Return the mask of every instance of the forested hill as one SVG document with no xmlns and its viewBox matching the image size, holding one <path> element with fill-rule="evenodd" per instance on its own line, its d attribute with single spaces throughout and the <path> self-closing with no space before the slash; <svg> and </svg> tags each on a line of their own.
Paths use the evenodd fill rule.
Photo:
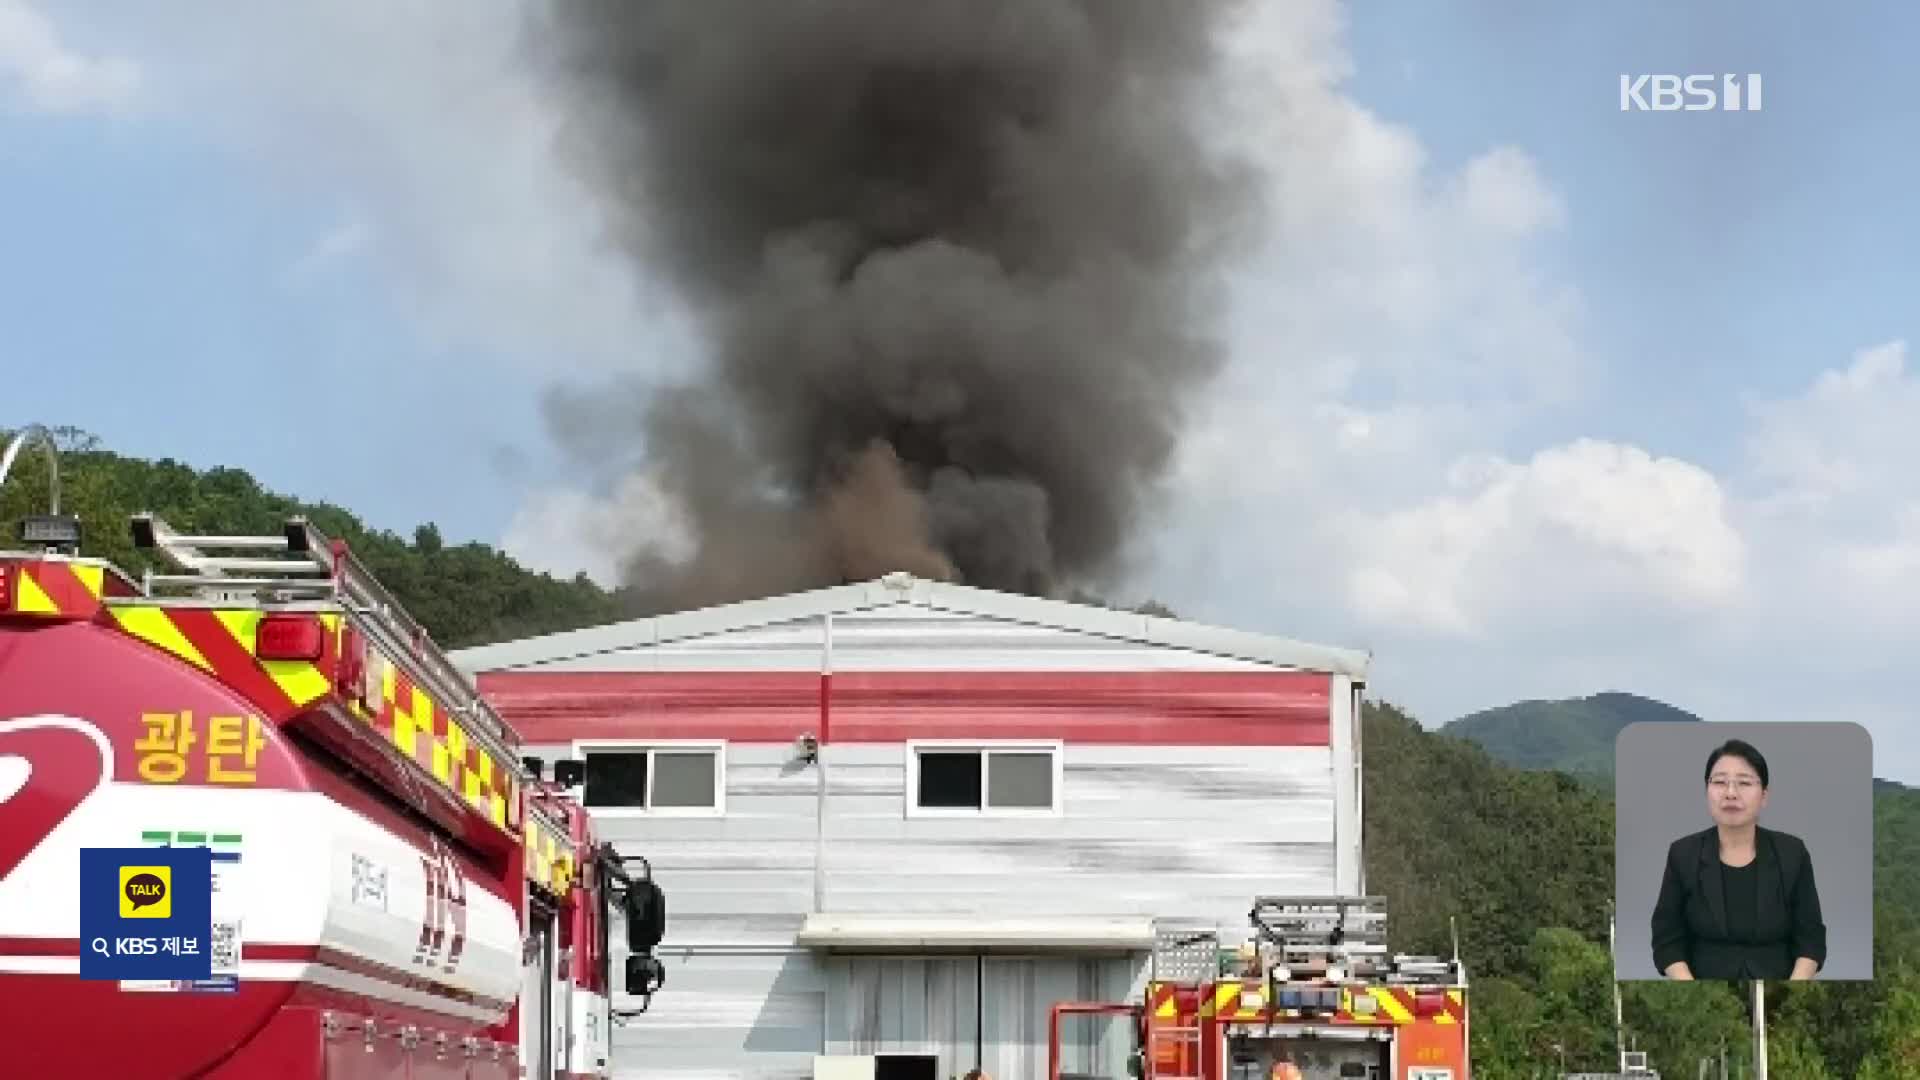
<svg viewBox="0 0 1920 1080">
<path fill-rule="evenodd" d="M 446 545 L 433 523 L 419 523 L 410 538 L 368 527 L 350 511 L 330 504 L 313 504 L 266 490 L 245 470 L 223 467 L 201 471 L 171 460 L 150 461 L 104 451 L 84 432 L 60 432 L 65 451 L 60 456 L 62 510 L 82 520 L 85 554 L 106 558 L 137 577 L 150 560 L 132 546 L 128 524 L 131 514 L 150 510 L 184 532 L 278 535 L 287 517 L 302 513 L 324 532 L 342 538 L 442 647 L 452 648 L 605 622 L 621 615 L 620 598 L 583 576 L 564 581 L 523 568 L 503 552 L 481 543 Z M 47 511 L 46 473 L 36 449 L 18 460 L 0 496 L 0 548 L 17 547 L 21 517 Z"/>
<path fill-rule="evenodd" d="M 1441 728 L 1441 732 L 1477 743 L 1503 762 L 1525 769 L 1557 769 L 1590 782 L 1611 784 L 1616 736 L 1628 725 L 1640 721 L 1699 722 L 1702 717 L 1650 698 L 1623 692 L 1605 692 L 1586 697 L 1555 700 L 1529 700 L 1477 712 L 1449 722 Z"/>
<path fill-rule="evenodd" d="M 1532 699 L 1477 712 L 1446 723 L 1440 732 L 1476 744 L 1503 763 L 1526 770 L 1558 770 L 1599 788 L 1612 789 L 1615 739 L 1626 726 L 1641 721 L 1702 722 L 1704 718 L 1669 704 L 1635 694 L 1613 691 L 1583 697 L 1552 700 Z M 1893 781 L 1875 778 L 1876 794 L 1915 790 Z"/>
<path fill-rule="evenodd" d="M 1365 797 L 1369 890 L 1389 898 L 1394 949 L 1450 953 L 1454 927 L 1471 972 L 1475 1080 L 1518 1080 L 1564 1062 L 1571 1071 L 1610 1068 L 1613 1039 L 1611 964 L 1606 945 L 1606 902 L 1612 891 L 1612 785 L 1578 781 L 1554 767 L 1592 768 L 1610 760 L 1613 736 L 1632 719 L 1672 719 L 1676 711 L 1627 694 L 1567 703 L 1527 703 L 1485 713 L 1432 733 L 1391 705 L 1370 704 L 1365 714 Z M 199 471 L 171 461 L 150 462 L 104 452 L 83 436 L 68 435 L 77 451 L 63 456 L 63 503 L 82 518 L 90 549 L 137 573 L 144 563 L 126 535 L 129 514 L 150 509 L 189 530 L 276 533 L 289 514 L 305 513 L 323 529 L 345 538 L 439 642 L 450 647 L 599 623 L 624 615 L 623 598 L 583 578 L 565 581 L 529 571 L 486 544 L 445 545 L 431 524 L 421 524 L 410 538 L 368 528 L 349 511 L 268 492 L 246 473 L 230 467 Z M 1908 898 L 1920 895 L 1920 793 L 1906 792 L 1876 800 L 1877 984 L 1816 984 L 1770 993 L 1773 1075 L 1804 1080 L 1920 1076 L 1920 936 L 1912 932 Z M 1700 1059 L 1726 1046 L 1736 1069 L 1745 1061 L 1746 1023 L 1739 996 L 1726 985 L 1629 984 L 1621 996 L 1628 1037 L 1669 1077 L 1695 1076 Z M 13 546 L 21 516 L 45 508 L 44 471 L 24 460 L 0 496 L 0 546 Z"/>
</svg>

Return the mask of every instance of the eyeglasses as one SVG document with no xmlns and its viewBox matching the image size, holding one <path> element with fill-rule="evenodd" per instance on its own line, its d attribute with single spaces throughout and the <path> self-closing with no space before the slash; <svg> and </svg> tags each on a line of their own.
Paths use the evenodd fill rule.
<svg viewBox="0 0 1920 1080">
<path fill-rule="evenodd" d="M 1722 791 L 1733 789 L 1743 792 L 1749 792 L 1759 787 L 1758 779 L 1747 777 L 1714 776 L 1709 781 L 1709 786 Z"/>
</svg>

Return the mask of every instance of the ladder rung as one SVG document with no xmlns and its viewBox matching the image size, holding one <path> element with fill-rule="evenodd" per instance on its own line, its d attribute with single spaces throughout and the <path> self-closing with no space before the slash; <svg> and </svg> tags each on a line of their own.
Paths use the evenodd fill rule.
<svg viewBox="0 0 1920 1080">
<path fill-rule="evenodd" d="M 310 561 L 300 561 L 258 558 L 230 557 L 209 557 L 196 560 L 197 565 L 206 570 L 276 572 L 305 575 L 326 574 L 327 568 Z"/>
<path fill-rule="evenodd" d="M 245 578 L 195 574 L 154 575 L 145 578 L 149 586 L 171 586 L 190 587 L 204 590 L 291 591 L 311 593 L 330 593 L 334 587 L 329 580 L 317 578 Z"/>
<path fill-rule="evenodd" d="M 173 533 L 162 539 L 157 537 L 161 543 L 194 548 L 218 548 L 222 549 L 263 548 L 286 550 L 287 544 L 284 536 L 207 535 L 200 536 Z"/>
</svg>

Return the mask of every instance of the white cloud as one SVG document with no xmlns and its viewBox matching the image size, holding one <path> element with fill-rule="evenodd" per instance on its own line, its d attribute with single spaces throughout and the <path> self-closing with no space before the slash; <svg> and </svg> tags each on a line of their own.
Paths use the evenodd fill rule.
<svg viewBox="0 0 1920 1080">
<path fill-rule="evenodd" d="M 1351 529 L 1349 550 L 1357 556 L 1349 577 L 1349 598 L 1363 617 L 1377 622 L 1411 624 L 1449 632 L 1487 632 L 1498 619 L 1502 629 L 1523 629 L 1540 597 L 1551 593 L 1559 605 L 1593 606 L 1626 600 L 1638 610 L 1654 604 L 1713 609 L 1735 598 L 1743 580 L 1745 545 L 1727 518 L 1725 497 L 1716 479 L 1698 466 L 1618 444 L 1583 439 L 1542 451 L 1523 464 L 1496 458 L 1461 458 L 1451 470 L 1451 483 L 1463 493 L 1436 496 L 1407 509 L 1360 518 Z"/>
<path fill-rule="evenodd" d="M 1364 391 L 1366 408 L 1472 404 L 1483 421 L 1567 398 L 1579 385 L 1584 362 L 1577 344 L 1580 307 L 1574 290 L 1549 280 L 1538 268 L 1539 246 L 1568 214 L 1532 159 L 1519 147 L 1491 145 L 1452 172 L 1435 171 L 1417 135 L 1363 107 L 1341 90 L 1351 65 L 1341 38 L 1340 8 L 1326 0 L 1278 0 L 1260 6 L 1233 46 L 1244 85 L 1224 123 L 1268 169 L 1267 242 L 1240 280 L 1232 335 L 1243 376 L 1270 383 L 1267 396 L 1296 400 L 1301 380 L 1339 396 Z"/>
<path fill-rule="evenodd" d="M 1889 489 L 1911 485 L 1909 464 L 1920 449 L 1920 383 L 1906 374 L 1907 343 L 1894 341 L 1859 350 L 1845 368 L 1823 371 L 1801 395 L 1783 401 L 1754 403 L 1750 408 L 1752 428 L 1747 444 L 1756 483 L 1767 485 L 1768 503 L 1785 511 L 1818 512 Z"/>
<path fill-rule="evenodd" d="M 1920 591 L 1920 474 L 1912 465 L 1920 459 L 1920 380 L 1906 370 L 1907 342 L 1893 341 L 1858 350 L 1846 366 L 1822 371 L 1798 396 L 1751 404 L 1745 483 L 1753 531 L 1763 531 L 1773 545 L 1781 586 L 1803 604 L 1805 625 L 1878 634 L 1893 624 L 1920 633 L 1920 606 L 1911 601 Z M 1920 646 L 1911 640 L 1896 639 L 1899 649 Z"/>
<path fill-rule="evenodd" d="M 1507 233 L 1521 235 L 1564 223 L 1565 209 L 1558 196 L 1547 187 L 1531 158 L 1515 147 L 1503 146 L 1490 151 L 1470 161 L 1458 180 L 1458 197 L 1467 218 L 1476 224 Z"/>
<path fill-rule="evenodd" d="M 682 562 L 693 554 L 692 530 L 687 522 L 651 476 L 642 473 L 629 476 L 604 498 L 572 488 L 551 489 L 533 495 L 514 516 L 501 541 L 503 549 L 523 565 L 567 578 L 580 571 L 607 587 L 620 583 L 619 558 L 636 550 L 655 553 L 671 562 Z"/>
<path fill-rule="evenodd" d="M 522 33 L 525 4 L 352 0 L 313 5 L 219 5 L 185 2 L 122 10 L 105 29 L 141 59 L 157 111 L 232 154 L 303 216 L 314 206 L 352 205 L 351 237 L 379 239 L 377 255 L 357 265 L 376 275 L 433 343 L 472 349 L 558 373 L 577 368 L 670 369 L 685 362 L 690 342 L 680 318 L 634 278 L 632 263 L 605 246 L 596 204 L 577 185 L 557 152 L 558 119 L 545 99 Z"/>
<path fill-rule="evenodd" d="M 371 230 L 363 220 L 353 219 L 343 222 L 320 235 L 315 241 L 288 269 L 286 276 L 293 281 L 303 281 L 323 272 L 329 267 L 346 261 L 366 252 L 372 244 Z"/>
<path fill-rule="evenodd" d="M 1162 517 L 1155 591 L 1232 621 L 1298 633 L 1315 624 L 1332 634 L 1403 617 L 1453 634 L 1474 631 L 1489 615 L 1478 589 L 1511 550 L 1539 548 L 1555 536 L 1574 537 L 1644 578 L 1661 573 L 1661 556 L 1634 548 L 1657 542 L 1618 534 L 1567 488 L 1583 472 L 1606 480 L 1620 504 L 1673 499 L 1662 486 L 1680 466 L 1584 446 L 1545 454 L 1518 466 L 1490 457 L 1515 422 L 1574 394 L 1584 378 L 1577 293 L 1540 270 L 1544 248 L 1570 213 L 1530 157 L 1517 146 L 1490 146 L 1452 170 L 1436 169 L 1417 135 L 1358 104 L 1340 86 L 1351 69 L 1335 4 L 1305 0 L 1267 4 L 1236 42 L 1248 87 L 1228 124 L 1268 166 L 1268 241 L 1237 284 L 1228 375 L 1199 408 L 1174 481 L 1179 497 Z M 1675 558 L 1714 561 L 1719 557 L 1673 539 L 1682 546 Z M 1495 465 L 1477 480 L 1461 471 L 1481 458 Z"/>
<path fill-rule="evenodd" d="M 0 0 L 0 91 L 10 85 L 33 108 L 54 114 L 117 110 L 130 102 L 141 85 L 140 71 L 130 60 L 117 56 L 87 56 L 70 49 L 53 23 L 27 0 Z"/>
</svg>

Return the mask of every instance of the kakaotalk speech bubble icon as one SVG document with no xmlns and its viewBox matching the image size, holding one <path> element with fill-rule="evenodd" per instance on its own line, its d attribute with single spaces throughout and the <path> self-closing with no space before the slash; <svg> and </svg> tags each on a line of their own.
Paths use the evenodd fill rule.
<svg viewBox="0 0 1920 1080">
<path fill-rule="evenodd" d="M 169 885 L 171 867 L 126 867 L 122 869 L 122 894 L 121 917 L 170 918 Z"/>
</svg>

